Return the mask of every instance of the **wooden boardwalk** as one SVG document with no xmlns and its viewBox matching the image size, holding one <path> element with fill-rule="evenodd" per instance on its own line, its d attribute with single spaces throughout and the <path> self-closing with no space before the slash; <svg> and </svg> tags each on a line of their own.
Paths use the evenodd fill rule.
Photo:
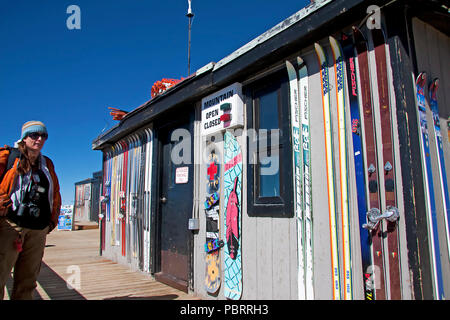
<svg viewBox="0 0 450 320">
<path fill-rule="evenodd" d="M 127 267 L 116 263 L 99 256 L 99 229 L 91 229 L 89 230 L 67 231 L 53 231 L 48 237 L 43 261 L 34 298 L 38 300 L 169 300 L 177 299 L 182 300 L 189 300 L 198 298 L 158 282 L 152 276 L 132 270 Z M 12 286 L 12 278 L 7 284 L 5 300 L 9 298 Z"/>
</svg>

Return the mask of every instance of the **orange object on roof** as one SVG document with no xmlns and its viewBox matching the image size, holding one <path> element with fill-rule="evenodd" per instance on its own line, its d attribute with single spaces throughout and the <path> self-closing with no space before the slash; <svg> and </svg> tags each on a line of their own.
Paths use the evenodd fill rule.
<svg viewBox="0 0 450 320">
<path fill-rule="evenodd" d="M 111 107 L 108 107 L 108 109 L 111 109 L 110 115 L 114 116 L 113 117 L 113 120 L 122 120 L 123 118 L 128 112 L 126 111 Z"/>
<path fill-rule="evenodd" d="M 153 98 L 161 94 L 168 89 L 183 80 L 183 78 L 179 80 L 177 79 L 173 79 L 163 78 L 162 80 L 156 81 L 153 85 L 151 89 L 151 97 Z"/>
</svg>

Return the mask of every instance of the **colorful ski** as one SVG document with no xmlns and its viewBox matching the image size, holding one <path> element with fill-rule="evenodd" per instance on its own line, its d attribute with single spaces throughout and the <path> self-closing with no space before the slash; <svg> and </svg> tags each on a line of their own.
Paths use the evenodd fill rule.
<svg viewBox="0 0 450 320">
<path fill-rule="evenodd" d="M 242 183 L 242 153 L 238 142 L 232 133 L 226 131 L 224 139 L 224 163 L 225 165 L 223 178 L 224 188 L 224 205 L 225 207 L 223 220 L 225 225 L 224 232 L 224 238 L 225 242 L 224 251 L 224 283 L 225 287 L 224 292 L 225 297 L 229 299 L 236 300 L 240 299 L 242 292 L 242 273 L 241 250 L 241 229 Z"/>
<path fill-rule="evenodd" d="M 117 199 L 117 192 L 116 192 L 118 184 L 118 169 L 117 171 L 118 163 L 118 147 L 119 147 L 116 143 L 113 147 L 113 154 L 112 169 L 111 192 L 111 236 L 110 241 L 112 247 L 116 245 L 116 221 L 117 213 L 116 215 Z"/>
<path fill-rule="evenodd" d="M 302 205 L 302 162 L 300 148 L 301 150 L 300 129 L 300 114 L 297 73 L 291 62 L 286 61 L 286 65 L 289 77 L 290 97 L 290 107 L 291 127 L 293 156 L 292 161 L 294 170 L 293 179 L 294 193 L 293 191 L 294 201 L 295 216 L 297 220 L 297 250 L 298 264 L 297 268 L 298 278 L 298 300 L 305 300 L 306 296 L 305 277 L 304 248 L 304 225 Z"/>
<path fill-rule="evenodd" d="M 427 217 L 431 254 L 432 270 L 433 286 L 435 299 L 444 299 L 443 276 L 441 266 L 441 258 L 438 233 L 438 225 L 436 213 L 435 200 L 430 153 L 429 144 L 428 128 L 427 124 L 426 111 L 425 87 L 427 78 L 425 73 L 420 73 L 416 81 L 418 114 L 420 123 L 420 138 L 422 163 L 425 170 L 424 175 L 424 179 L 427 208 Z"/>
<path fill-rule="evenodd" d="M 302 161 L 303 160 L 302 166 L 303 181 L 302 196 L 304 227 L 304 243 L 305 247 L 304 254 L 306 299 L 310 300 L 314 300 L 314 287 L 313 278 L 314 274 L 313 245 L 312 197 L 311 180 L 311 158 L 310 149 L 311 145 L 310 136 L 310 126 L 309 122 L 310 116 L 309 95 L 308 76 L 307 67 L 302 58 L 297 57 L 297 61 L 299 78 L 299 101 L 301 128 Z"/>
<path fill-rule="evenodd" d="M 438 154 L 439 174 L 441 190 L 442 194 L 446 235 L 447 244 L 447 248 L 450 256 L 450 233 L 449 229 L 450 211 L 450 203 L 448 185 L 445 164 L 445 159 L 444 154 L 442 137 L 440 125 L 440 121 L 437 96 L 437 91 L 439 84 L 439 79 L 434 79 L 431 83 L 429 89 L 430 102 L 430 106 L 433 116 L 434 128 L 435 134 L 436 146 Z"/>
<path fill-rule="evenodd" d="M 150 232 L 151 210 L 151 197 L 152 169 L 152 149 L 153 143 L 152 136 L 152 132 L 150 128 L 145 129 L 146 139 L 147 142 L 146 145 L 145 172 L 144 202 L 144 216 L 143 231 L 144 235 L 143 252 L 143 261 L 144 259 L 143 268 L 143 272 L 150 272 Z"/>
<path fill-rule="evenodd" d="M 332 125 L 330 105 L 330 91 L 328 65 L 324 50 L 318 43 L 315 43 L 315 49 L 318 59 L 320 70 L 320 78 L 322 90 L 322 99 L 324 123 L 325 145 L 326 166 L 327 176 L 328 205 L 330 229 L 331 267 L 332 265 L 333 300 L 341 300 L 340 266 L 339 268 L 339 255 L 337 238 L 338 233 L 336 205 L 333 157 L 332 132 Z"/>
<path fill-rule="evenodd" d="M 122 189 L 124 170 L 123 172 L 124 156 L 124 146 L 121 141 L 117 143 L 119 149 L 118 154 L 117 180 L 118 186 L 117 184 L 116 213 L 116 245 L 119 246 L 121 245 L 121 238 L 123 233 L 122 226 L 123 217 L 122 210 Z"/>
<path fill-rule="evenodd" d="M 140 141 L 141 140 L 139 166 L 138 189 L 138 248 L 139 246 L 138 254 L 139 268 L 143 271 L 144 260 L 144 256 L 143 252 L 144 248 L 143 244 L 144 240 L 144 219 L 145 212 L 144 208 L 145 200 L 145 178 L 146 174 L 145 170 L 147 147 L 147 134 L 142 130 L 139 134 Z"/>
<path fill-rule="evenodd" d="M 112 174 L 112 164 L 113 152 L 113 148 L 111 148 L 108 152 L 107 174 L 106 191 L 107 202 L 106 203 L 106 221 L 110 221 L 111 217 L 111 194 Z"/>
<path fill-rule="evenodd" d="M 357 193 L 357 202 L 359 222 L 359 227 L 361 254 L 363 280 L 364 296 L 364 300 L 374 300 L 374 290 L 371 277 L 372 263 L 370 237 L 369 232 L 362 227 L 366 222 L 367 205 L 365 177 L 364 170 L 363 147 L 361 132 L 361 122 L 359 102 L 360 91 L 357 83 L 355 46 L 354 45 L 353 36 L 345 36 L 342 42 L 344 55 L 346 63 L 346 69 L 348 94 L 349 98 L 352 127 L 352 134 L 353 154 L 355 170 L 355 178 Z"/>
<path fill-rule="evenodd" d="M 363 226 L 370 231 L 372 246 L 372 258 L 373 266 L 364 274 L 366 287 L 375 289 L 375 299 L 380 300 L 386 300 L 384 261 L 383 256 L 383 247 L 382 228 L 379 227 L 378 221 L 372 223 L 370 219 L 381 215 L 380 210 L 380 197 L 378 184 L 377 153 L 375 139 L 375 124 L 373 114 L 369 67 L 368 61 L 367 42 L 360 30 L 354 27 L 353 30 L 358 59 L 358 68 L 360 80 L 360 87 L 364 129 L 365 147 L 365 179 L 368 189 L 368 208 L 367 217 L 368 223 Z"/>
<path fill-rule="evenodd" d="M 123 163 L 122 170 L 120 198 L 120 212 L 121 228 L 122 236 L 121 241 L 121 245 L 122 251 L 121 249 L 122 256 L 126 256 L 126 199 L 127 177 L 128 169 L 127 165 L 128 159 L 128 145 L 123 139 L 121 142 L 123 150 Z"/>
<path fill-rule="evenodd" d="M 390 101 L 386 50 L 385 37 L 382 29 L 372 29 L 372 37 L 375 50 L 375 56 L 380 117 L 382 148 L 382 154 L 384 174 L 385 205 L 383 209 L 383 214 L 387 223 L 387 244 L 389 268 L 389 284 L 390 292 L 389 299 L 398 300 L 402 299 L 401 280 L 401 274 L 399 256 L 399 247 L 397 222 L 399 218 L 399 212 L 397 208 L 396 183 L 395 176 L 396 172 L 395 168 L 394 155 L 392 132 L 391 110 Z"/>
<path fill-rule="evenodd" d="M 131 248 L 131 257 L 135 259 L 138 258 L 137 232 L 138 226 L 137 218 L 138 204 L 138 186 L 139 168 L 140 150 L 140 146 L 141 142 L 138 135 L 134 133 L 133 137 L 134 143 L 134 147 L 132 153 L 132 157 L 133 161 L 132 166 L 132 172 L 130 184 L 130 214 L 131 232 L 130 236 Z"/>
<path fill-rule="evenodd" d="M 207 171 L 206 169 L 207 186 L 206 205 L 205 203 L 206 239 L 205 248 L 207 253 L 206 256 L 206 267 L 205 288 L 208 293 L 214 294 L 219 290 L 221 282 L 220 275 L 220 241 L 219 237 L 220 213 L 220 160 L 219 156 L 214 144 L 212 144 L 208 158 Z M 211 197 L 214 200 L 210 201 Z"/>
<path fill-rule="evenodd" d="M 352 279 L 351 248 L 350 229 L 349 201 L 348 194 L 348 175 L 347 152 L 346 125 L 345 113 L 344 84 L 344 62 L 341 48 L 339 44 L 331 35 L 329 38 L 333 54 L 334 62 L 335 86 L 337 103 L 339 159 L 341 208 L 342 228 L 343 261 L 344 277 L 344 300 L 353 300 Z"/>
<path fill-rule="evenodd" d="M 103 175 L 103 196 L 101 200 L 101 212 L 99 216 L 100 230 L 100 244 L 101 248 L 100 251 L 100 255 L 105 249 L 106 225 L 107 216 L 109 216 L 110 198 L 110 165 L 111 155 L 110 151 L 106 151 L 104 156 Z"/>
<path fill-rule="evenodd" d="M 132 195 L 131 197 L 133 187 L 134 187 L 132 183 L 134 174 L 134 159 L 135 141 L 132 135 L 127 138 L 127 144 L 129 149 L 128 153 L 128 157 L 127 170 L 129 174 L 127 176 L 127 181 L 126 198 L 127 202 L 126 206 L 127 210 L 126 215 L 126 245 L 127 259 L 128 263 L 131 263 L 131 258 L 133 253 L 131 240 L 132 238 L 132 224 L 133 226 L 132 217 Z"/>
</svg>

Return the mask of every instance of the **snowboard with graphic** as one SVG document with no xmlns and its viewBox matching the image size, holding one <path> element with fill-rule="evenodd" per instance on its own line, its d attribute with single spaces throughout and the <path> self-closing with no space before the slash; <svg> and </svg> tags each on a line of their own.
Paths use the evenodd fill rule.
<svg viewBox="0 0 450 320">
<path fill-rule="evenodd" d="M 220 159 L 215 145 L 212 145 L 208 159 L 206 174 L 207 181 L 206 192 L 206 199 L 204 203 L 206 227 L 206 239 L 205 243 L 206 259 L 206 265 L 205 288 L 208 293 L 214 294 L 219 290 L 221 281 L 220 274 L 220 251 L 222 243 L 220 240 L 219 230 L 220 220 Z"/>
<path fill-rule="evenodd" d="M 234 300 L 240 299 L 242 292 L 242 272 L 241 249 L 241 221 L 242 199 L 242 154 L 240 145 L 232 133 L 226 131 L 224 139 L 224 173 L 223 177 L 224 207 L 224 213 L 223 217 L 224 223 L 224 287 L 224 294 L 226 298 Z"/>
</svg>

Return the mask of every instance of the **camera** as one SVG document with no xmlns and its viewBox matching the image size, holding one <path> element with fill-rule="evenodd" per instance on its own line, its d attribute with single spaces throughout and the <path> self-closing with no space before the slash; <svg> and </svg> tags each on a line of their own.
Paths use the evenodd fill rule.
<svg viewBox="0 0 450 320">
<path fill-rule="evenodd" d="M 26 211 L 27 208 L 30 216 L 35 218 L 39 218 L 40 214 L 40 209 L 38 206 L 39 201 L 41 197 L 41 195 L 45 193 L 45 188 L 36 184 L 32 185 L 30 190 L 24 198 L 24 200 L 26 199 L 27 200 L 20 204 L 18 209 L 17 214 L 18 217 L 22 217 Z"/>
</svg>

